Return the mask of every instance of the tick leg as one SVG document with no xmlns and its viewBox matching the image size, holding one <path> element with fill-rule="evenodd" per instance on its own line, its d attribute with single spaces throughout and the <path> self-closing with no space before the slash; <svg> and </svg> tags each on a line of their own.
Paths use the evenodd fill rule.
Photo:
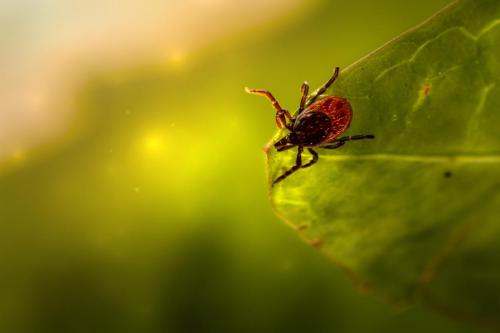
<svg viewBox="0 0 500 333">
<path fill-rule="evenodd" d="M 293 144 L 289 145 L 282 146 L 278 148 L 277 149 L 278 152 L 281 152 L 295 147 L 295 145 L 291 145 Z"/>
<path fill-rule="evenodd" d="M 301 98 L 300 105 L 298 110 L 297 115 L 303 112 L 307 99 L 309 91 L 309 86 L 307 82 L 304 82 L 301 87 L 302 96 Z"/>
<path fill-rule="evenodd" d="M 376 136 L 370 134 L 368 135 L 362 135 L 348 136 L 337 139 L 333 141 L 331 145 L 323 146 L 319 147 L 321 148 L 330 149 L 336 149 L 344 145 L 346 142 L 351 141 L 366 139 L 374 139 L 375 137 Z"/>
<path fill-rule="evenodd" d="M 314 92 L 309 100 L 306 105 L 307 106 L 308 106 L 315 102 L 317 98 L 321 95 L 334 83 L 338 76 L 340 71 L 339 67 L 336 67 L 333 76 L 321 87 L 315 92 Z"/>
<path fill-rule="evenodd" d="M 334 142 L 343 142 L 359 140 L 366 139 L 373 139 L 376 137 L 373 135 L 369 134 L 367 135 L 358 135 L 342 137 L 333 141 Z"/>
<path fill-rule="evenodd" d="M 282 109 L 280 105 L 271 92 L 265 90 L 253 89 L 245 88 L 246 92 L 250 94 L 254 94 L 263 96 L 267 98 L 272 104 L 272 105 L 276 110 L 277 112 L 282 111 Z"/>
<path fill-rule="evenodd" d="M 286 120 L 288 117 L 288 120 L 292 121 L 292 117 L 288 111 L 281 108 L 280 104 L 278 102 L 272 94 L 271 92 L 265 90 L 253 89 L 245 88 L 246 92 L 252 94 L 260 95 L 266 97 L 272 104 L 272 105 L 276 111 L 276 123 L 279 128 L 281 128 L 285 127 L 289 128 L 290 126 L 287 125 Z"/>
<path fill-rule="evenodd" d="M 336 149 L 344 145 L 345 143 L 345 141 L 340 141 L 342 142 L 335 142 L 334 144 L 326 146 L 322 146 L 319 148 L 326 149 Z"/>
<path fill-rule="evenodd" d="M 272 185 L 274 186 L 274 185 L 283 180 L 289 176 L 293 173 L 300 169 L 302 165 L 302 160 L 301 156 L 303 151 L 303 147 L 299 146 L 296 158 L 296 164 L 290 169 L 280 176 L 274 180 Z"/>
<path fill-rule="evenodd" d="M 318 155 L 313 149 L 309 148 L 308 147 L 308 151 L 312 154 L 313 158 L 306 164 L 301 166 L 301 168 L 305 168 L 309 167 L 317 162 L 319 158 Z"/>
</svg>

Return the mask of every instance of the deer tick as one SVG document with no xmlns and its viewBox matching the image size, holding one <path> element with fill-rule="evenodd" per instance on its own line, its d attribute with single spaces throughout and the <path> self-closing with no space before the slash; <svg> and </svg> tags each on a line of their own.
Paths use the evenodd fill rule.
<svg viewBox="0 0 500 333">
<path fill-rule="evenodd" d="M 302 95 L 299 107 L 293 117 L 287 110 L 283 109 L 271 93 L 265 90 L 251 89 L 246 88 L 247 93 L 261 95 L 269 99 L 276 111 L 276 123 L 279 129 L 285 128 L 290 132 L 273 145 L 280 152 L 296 147 L 298 148 L 295 165 L 290 169 L 274 180 L 273 185 L 283 180 L 300 169 L 309 167 L 317 162 L 319 158 L 317 152 L 311 148 L 332 149 L 337 149 L 349 141 L 376 138 L 372 134 L 338 137 L 347 130 L 350 125 L 352 117 L 352 108 L 347 99 L 337 96 L 328 96 L 316 101 L 335 81 L 339 75 L 340 70 L 336 66 L 333 76 L 321 87 L 309 96 L 309 84 L 305 81 L 301 87 Z M 304 165 L 302 161 L 302 154 L 305 147 L 312 156 L 311 160 Z"/>
</svg>

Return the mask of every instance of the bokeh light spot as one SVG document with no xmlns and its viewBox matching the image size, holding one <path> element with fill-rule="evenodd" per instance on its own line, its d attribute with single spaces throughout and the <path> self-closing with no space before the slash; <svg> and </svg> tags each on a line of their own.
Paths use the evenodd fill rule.
<svg viewBox="0 0 500 333">
<path fill-rule="evenodd" d="M 148 155 L 155 156 L 159 155 L 165 152 L 166 144 L 164 136 L 158 133 L 148 133 L 143 139 L 143 149 Z"/>
<path fill-rule="evenodd" d="M 21 162 L 25 160 L 26 159 L 26 155 L 25 150 L 19 148 L 12 151 L 11 156 L 11 157 L 14 162 Z"/>
</svg>

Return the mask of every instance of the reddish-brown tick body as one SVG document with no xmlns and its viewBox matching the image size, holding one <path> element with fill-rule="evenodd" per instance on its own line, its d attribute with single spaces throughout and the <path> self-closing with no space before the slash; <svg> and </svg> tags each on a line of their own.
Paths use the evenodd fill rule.
<svg viewBox="0 0 500 333">
<path fill-rule="evenodd" d="M 337 96 L 329 96 L 312 104 L 308 107 L 300 114 L 296 118 L 291 131 L 295 134 L 296 139 L 292 140 L 295 144 L 299 144 L 305 147 L 313 147 L 330 143 L 336 139 L 347 130 L 350 125 L 352 118 L 352 109 L 347 99 Z"/>
<path fill-rule="evenodd" d="M 273 185 L 281 181 L 301 168 L 306 168 L 316 163 L 319 159 L 318 154 L 311 148 L 337 149 L 349 141 L 375 138 L 373 134 L 338 137 L 349 128 L 352 118 L 352 109 L 350 104 L 345 98 L 337 96 L 328 96 L 316 101 L 333 83 L 339 75 L 339 68 L 337 67 L 333 75 L 326 83 L 309 97 L 309 86 L 305 81 L 302 87 L 302 96 L 299 108 L 293 117 L 287 110 L 282 109 L 278 102 L 270 92 L 265 90 L 247 89 L 247 92 L 264 96 L 270 100 L 276 111 L 276 122 L 279 128 L 285 127 L 290 133 L 276 142 L 274 146 L 279 152 L 298 147 L 295 165 L 283 174 L 274 180 Z M 313 157 L 306 165 L 302 161 L 302 154 L 305 147 Z"/>
</svg>

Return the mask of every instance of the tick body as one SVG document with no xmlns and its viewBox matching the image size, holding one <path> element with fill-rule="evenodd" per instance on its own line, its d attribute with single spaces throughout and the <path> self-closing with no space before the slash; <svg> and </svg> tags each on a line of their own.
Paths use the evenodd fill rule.
<svg viewBox="0 0 500 333">
<path fill-rule="evenodd" d="M 319 158 L 318 154 L 311 148 L 334 149 L 339 148 L 349 141 L 376 138 L 371 134 L 340 137 L 349 127 L 352 119 L 352 108 L 347 99 L 337 96 L 328 96 L 316 101 L 335 81 L 339 74 L 338 66 L 329 80 L 313 94 L 309 95 L 309 86 L 306 81 L 301 86 L 302 95 L 298 109 L 293 116 L 286 110 L 281 108 L 278 102 L 269 91 L 245 88 L 248 93 L 261 95 L 270 100 L 276 111 L 276 123 L 279 128 L 285 128 L 289 130 L 288 134 L 276 142 L 274 146 L 279 152 L 298 147 L 295 165 L 273 181 L 273 185 L 283 180 L 300 169 L 309 167 L 317 162 Z M 302 161 L 302 154 L 305 148 L 313 155 L 311 160 L 305 164 Z"/>
<path fill-rule="evenodd" d="M 352 119 L 352 110 L 348 101 L 344 98 L 336 96 L 329 96 L 312 104 L 296 117 L 292 129 L 292 138 L 295 143 L 304 147 L 315 147 L 322 144 L 326 144 L 332 142 L 348 128 Z"/>
</svg>

